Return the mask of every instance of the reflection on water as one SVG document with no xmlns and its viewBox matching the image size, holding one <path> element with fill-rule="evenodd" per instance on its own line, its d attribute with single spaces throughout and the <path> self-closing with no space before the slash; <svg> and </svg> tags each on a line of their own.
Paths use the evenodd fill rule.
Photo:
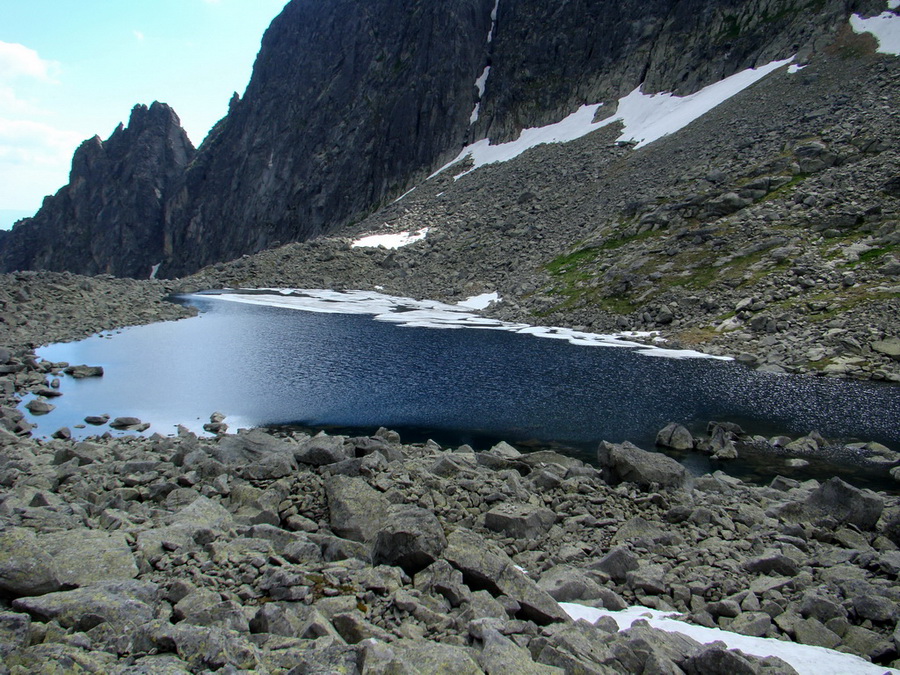
<svg viewBox="0 0 900 675">
<path fill-rule="evenodd" d="M 104 378 L 83 380 L 64 379 L 56 411 L 35 420 L 44 436 L 63 426 L 75 427 L 87 415 L 136 416 L 152 423 L 151 432 L 172 433 L 177 423 L 199 430 L 213 411 L 223 411 L 232 430 L 242 426 L 297 424 L 306 426 L 349 428 L 369 433 L 380 425 L 402 431 L 407 440 L 431 437 L 449 444 L 468 442 L 481 448 L 495 441 L 558 443 L 589 460 L 599 440 L 630 440 L 649 449 L 658 430 L 671 420 L 701 431 L 709 420 L 733 420 L 752 433 L 801 435 L 815 429 L 827 437 L 876 440 L 900 450 L 900 387 L 819 378 L 778 376 L 753 372 L 729 361 L 652 359 L 625 349 L 585 347 L 513 333 L 467 329 L 451 330 L 399 327 L 360 315 L 320 314 L 190 297 L 203 312 L 197 318 L 128 329 L 114 335 L 42 348 L 38 354 L 48 360 L 105 366 Z M 744 460 L 747 473 L 788 473 L 780 458 Z M 704 456 L 685 459 L 693 467 L 709 462 Z M 98 433 L 96 427 L 78 431 L 83 435 Z"/>
</svg>

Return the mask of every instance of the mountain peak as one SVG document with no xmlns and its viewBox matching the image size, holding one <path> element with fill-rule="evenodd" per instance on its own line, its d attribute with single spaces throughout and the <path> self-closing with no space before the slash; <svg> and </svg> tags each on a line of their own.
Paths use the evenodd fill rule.
<svg viewBox="0 0 900 675">
<path fill-rule="evenodd" d="M 74 153 L 69 184 L 47 199 L 35 216 L 19 222 L 5 239 L 0 252 L 0 267 L 5 271 L 24 269 L 74 270 L 86 274 L 108 273 L 120 276 L 147 277 L 150 272 L 149 259 L 161 260 L 165 201 L 173 193 L 195 151 L 173 109 L 164 103 L 154 102 L 151 106 L 135 105 L 127 127 L 120 123 L 105 142 L 97 135 L 82 143 Z"/>
</svg>

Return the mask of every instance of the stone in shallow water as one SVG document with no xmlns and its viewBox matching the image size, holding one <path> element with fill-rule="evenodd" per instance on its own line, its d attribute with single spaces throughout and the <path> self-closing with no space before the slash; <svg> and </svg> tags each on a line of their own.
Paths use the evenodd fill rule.
<svg viewBox="0 0 900 675">
<path fill-rule="evenodd" d="M 656 444 L 665 447 L 672 448 L 678 450 L 685 450 L 692 449 L 694 445 L 694 439 L 690 432 L 682 425 L 672 422 L 657 433 Z"/>
<path fill-rule="evenodd" d="M 91 377 L 98 377 L 103 376 L 104 372 L 103 368 L 100 366 L 77 365 L 67 367 L 64 372 L 76 379 L 81 379 Z"/>
<path fill-rule="evenodd" d="M 42 399 L 38 398 L 30 401 L 24 406 L 34 415 L 43 415 L 48 413 L 55 409 L 55 406 Z"/>
<path fill-rule="evenodd" d="M 604 468 L 604 476 L 610 483 L 633 482 L 646 489 L 655 484 L 665 487 L 682 487 L 687 479 L 686 469 L 676 461 L 660 453 L 647 452 L 628 442 L 613 444 L 603 441 L 600 445 L 597 456 L 599 465 Z"/>
<path fill-rule="evenodd" d="M 110 424 L 110 427 L 117 429 L 129 429 L 140 426 L 144 423 L 139 418 L 130 416 L 116 417 Z"/>
<path fill-rule="evenodd" d="M 87 416 L 83 419 L 86 423 L 98 426 L 105 424 L 109 421 L 110 417 L 107 413 L 99 416 L 91 415 Z"/>
</svg>

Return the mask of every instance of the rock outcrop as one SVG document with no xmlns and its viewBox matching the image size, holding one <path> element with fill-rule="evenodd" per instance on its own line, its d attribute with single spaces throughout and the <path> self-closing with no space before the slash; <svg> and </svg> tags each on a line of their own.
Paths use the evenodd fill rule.
<svg viewBox="0 0 900 675">
<path fill-rule="evenodd" d="M 173 113 L 161 104 L 136 108 L 131 124 L 104 143 L 91 138 L 76 153 L 70 185 L 48 201 L 40 213 L 0 239 L 0 269 L 54 269 L 146 277 L 154 264 L 164 260 L 160 273 L 172 277 L 288 242 L 307 240 L 357 221 L 456 155 L 463 146 L 479 139 L 508 140 L 524 128 L 557 121 L 585 103 L 613 102 L 642 83 L 646 92 L 673 91 L 684 95 L 741 70 L 793 55 L 805 59 L 831 44 L 853 11 L 879 12 L 876 0 L 831 0 L 802 3 L 791 0 L 672 0 L 651 4 L 629 0 L 611 7 L 581 0 L 551 6 L 536 0 L 454 0 L 438 3 L 414 0 L 368 2 L 292 0 L 266 31 L 246 94 L 232 98 L 228 115 L 211 130 L 195 159 Z M 735 210 L 730 202 L 718 206 Z"/>
<path fill-rule="evenodd" d="M 165 204 L 194 154 L 194 149 L 174 111 L 163 103 L 155 102 L 149 107 L 140 104 L 132 110 L 128 127 L 120 125 L 105 142 L 96 136 L 84 142 L 74 154 L 69 184 L 47 198 L 35 216 L 21 221 L 0 242 L 0 271 L 37 269 L 146 278 L 151 275 L 151 267 L 163 260 L 163 232 Z"/>
<path fill-rule="evenodd" d="M 496 35 L 491 46 L 492 66 L 481 108 L 479 130 L 497 141 L 514 138 L 520 129 L 555 122 L 585 103 L 613 102 L 641 84 L 645 93 L 669 91 L 683 95 L 742 70 L 796 54 L 805 60 L 843 25 L 850 12 L 868 10 L 875 15 L 883 9 L 883 3 L 834 0 L 812 3 L 793 0 L 674 0 L 650 4 L 634 0 L 624 0 L 611 5 L 584 0 L 562 3 L 545 3 L 535 0 L 500 1 Z"/>
<path fill-rule="evenodd" d="M 167 276 L 272 246 L 277 242 L 304 240 L 331 230 L 401 191 L 410 177 L 427 175 L 436 161 L 462 145 L 468 135 L 468 120 L 475 103 L 474 83 L 486 63 L 485 38 L 490 28 L 491 0 L 454 0 L 438 3 L 415 0 L 367 2 L 293 0 L 267 30 L 245 97 L 233 100 L 228 116 L 210 133 L 173 203 L 166 229 Z"/>
</svg>

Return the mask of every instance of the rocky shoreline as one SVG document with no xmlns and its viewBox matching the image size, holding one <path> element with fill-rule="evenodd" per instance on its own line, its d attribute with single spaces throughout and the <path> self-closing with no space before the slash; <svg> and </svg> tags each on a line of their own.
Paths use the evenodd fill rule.
<svg viewBox="0 0 900 675">
<path fill-rule="evenodd" d="M 897 625 L 900 602 L 900 500 L 896 495 L 859 490 L 835 478 L 823 483 L 777 478 L 768 486 L 753 486 L 719 473 L 692 479 L 674 459 L 629 445 L 601 444 L 595 466 L 549 451 L 523 454 L 504 442 L 488 450 L 408 443 L 389 430 L 358 438 L 264 429 L 227 433 L 227 417 L 211 416 L 212 437 L 199 437 L 183 428 L 176 437 L 98 436 L 85 441 L 33 439 L 14 405 L 17 395 L 39 386 L 51 391 L 57 365 L 36 361 L 30 346 L 125 324 L 186 316 L 189 311 L 163 301 L 172 284 L 42 274 L 4 278 L 5 306 L 28 308 L 5 323 L 0 428 L 0 660 L 2 672 L 193 673 L 420 673 L 424 672 L 501 673 L 791 673 L 794 669 L 777 658 L 761 659 L 638 624 L 620 633 L 613 619 L 573 622 L 559 603 L 574 602 L 613 611 L 636 605 L 677 613 L 695 625 L 721 627 L 739 634 L 830 647 L 887 666 L 900 666 Z M 741 436 L 725 426 L 702 442 L 725 453 Z M 672 448 L 687 441 L 675 424 L 660 436 Z"/>
<path fill-rule="evenodd" d="M 201 439 L 184 429 L 175 437 L 37 441 L 13 432 L 4 417 L 0 549 L 1 632 L 6 673 L 40 672 L 50 660 L 70 666 L 69 672 L 138 673 L 256 672 L 261 673 L 394 672 L 539 673 L 683 672 L 795 672 L 780 660 L 760 660 L 639 625 L 620 633 L 609 620 L 573 623 L 558 602 L 575 602 L 614 611 L 635 605 L 670 611 L 695 624 L 839 649 L 885 665 L 896 664 L 900 560 L 900 500 L 830 480 L 823 484 L 782 479 L 758 488 L 720 474 L 691 479 L 675 460 L 625 444 L 600 446 L 597 468 L 549 451 L 523 455 L 503 442 L 487 451 L 405 443 L 388 430 L 360 438 L 253 430 Z"/>
</svg>

